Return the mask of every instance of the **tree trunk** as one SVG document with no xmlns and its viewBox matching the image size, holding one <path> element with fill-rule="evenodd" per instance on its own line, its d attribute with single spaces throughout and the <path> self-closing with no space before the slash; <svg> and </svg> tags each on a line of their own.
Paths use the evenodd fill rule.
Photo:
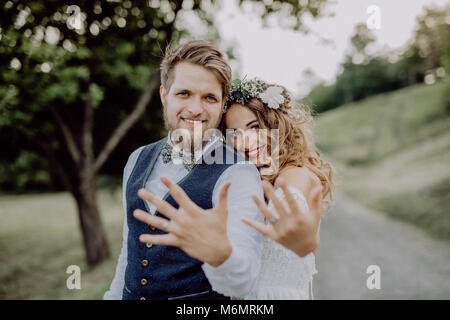
<svg viewBox="0 0 450 320">
<path fill-rule="evenodd" d="M 109 257 L 109 249 L 96 201 L 96 176 L 83 176 L 76 195 L 74 194 L 78 207 L 79 213 L 80 223 L 83 239 L 83 243 L 85 250 L 87 263 L 89 266 L 93 266 Z"/>
</svg>

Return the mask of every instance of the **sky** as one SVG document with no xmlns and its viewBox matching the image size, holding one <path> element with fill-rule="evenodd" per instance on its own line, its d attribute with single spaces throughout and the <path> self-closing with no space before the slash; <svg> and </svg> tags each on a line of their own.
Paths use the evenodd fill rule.
<svg viewBox="0 0 450 320">
<path fill-rule="evenodd" d="M 216 16 L 216 21 L 222 41 L 226 43 L 233 43 L 234 51 L 237 57 L 237 62 L 232 62 L 232 66 L 241 76 L 245 75 L 249 78 L 257 77 L 270 82 L 283 85 L 296 95 L 303 95 L 310 89 L 313 79 L 302 79 L 302 72 L 308 68 L 312 70 L 317 78 L 328 83 L 333 82 L 350 44 L 350 38 L 357 23 L 364 23 L 373 16 L 373 12 L 366 13 L 369 6 L 376 5 L 379 9 L 379 29 L 372 29 L 377 40 L 371 50 L 375 52 L 385 49 L 399 49 L 405 46 L 412 37 L 415 25 L 416 16 L 422 13 L 425 5 L 437 5 L 441 8 L 449 0 L 333 0 L 326 11 L 333 11 L 334 16 L 315 20 L 305 18 L 305 22 L 309 28 L 313 30 L 312 34 L 306 35 L 290 30 L 282 29 L 275 21 L 271 21 L 268 27 L 264 28 L 261 21 L 252 11 L 251 6 L 239 10 L 235 0 L 224 0 L 222 8 Z M 320 41 L 320 37 L 333 41 L 328 45 Z"/>
</svg>

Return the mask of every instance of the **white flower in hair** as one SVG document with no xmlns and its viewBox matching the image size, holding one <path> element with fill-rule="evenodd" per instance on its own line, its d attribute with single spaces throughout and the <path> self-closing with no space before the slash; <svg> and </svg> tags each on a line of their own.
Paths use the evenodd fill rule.
<svg viewBox="0 0 450 320">
<path fill-rule="evenodd" d="M 284 102 L 284 98 L 282 94 L 283 90 L 283 88 L 276 86 L 272 86 L 267 88 L 265 92 L 260 93 L 259 96 L 263 102 L 267 104 L 270 108 L 274 109 L 278 109 L 283 102 Z"/>
</svg>

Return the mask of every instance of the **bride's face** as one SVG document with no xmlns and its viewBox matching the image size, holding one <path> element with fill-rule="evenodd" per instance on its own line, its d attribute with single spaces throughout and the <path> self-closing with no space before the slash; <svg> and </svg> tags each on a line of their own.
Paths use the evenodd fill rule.
<svg viewBox="0 0 450 320">
<path fill-rule="evenodd" d="M 255 113 L 244 105 L 236 103 L 228 107 L 224 120 L 227 129 L 227 138 L 232 136 L 233 140 L 232 143 L 235 149 L 242 155 L 252 162 L 258 167 L 265 165 L 269 162 L 267 155 L 267 130 L 261 129 Z M 234 130 L 233 134 L 229 136 L 228 132 L 231 128 Z"/>
</svg>

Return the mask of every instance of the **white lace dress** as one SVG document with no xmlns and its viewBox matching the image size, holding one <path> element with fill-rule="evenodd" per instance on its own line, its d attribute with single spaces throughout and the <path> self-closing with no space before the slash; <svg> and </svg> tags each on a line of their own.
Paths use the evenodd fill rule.
<svg viewBox="0 0 450 320">
<path fill-rule="evenodd" d="M 312 252 L 303 257 L 300 257 L 292 251 L 279 244 L 271 239 L 264 236 L 263 241 L 261 268 L 254 288 L 249 294 L 239 299 L 250 300 L 306 300 L 313 299 L 312 290 L 312 281 L 313 275 L 317 273 L 315 266 L 315 256 Z M 288 187 L 292 194 L 299 204 L 304 210 L 308 210 L 308 205 L 304 196 L 301 191 L 296 188 Z M 275 192 L 280 199 L 284 200 L 284 193 L 279 187 Z M 269 201 L 268 209 L 273 209 L 273 204 Z"/>
</svg>

